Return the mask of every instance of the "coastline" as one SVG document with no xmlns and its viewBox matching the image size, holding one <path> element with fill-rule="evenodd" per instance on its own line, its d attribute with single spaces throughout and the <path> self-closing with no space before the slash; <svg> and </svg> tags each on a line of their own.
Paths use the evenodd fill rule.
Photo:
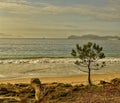
<svg viewBox="0 0 120 103">
<path fill-rule="evenodd" d="M 39 63 L 43 61 L 43 62 L 46 61 L 50 62 L 53 61 L 55 62 L 55 60 L 62 60 L 66 61 L 66 59 L 69 63 L 69 61 L 73 61 L 74 62 L 76 60 L 80 60 L 78 58 L 70 57 L 31 57 L 27 58 L 6 58 L 2 59 L 1 57 L 0 62 L 0 64 L 4 63 L 5 60 L 6 64 L 8 60 L 8 63 L 13 63 L 13 65 L 15 61 L 19 61 L 21 63 L 31 63 L 31 61 L 37 61 L 35 60 L 39 61 L 35 63 L 37 63 L 39 62 Z M 113 62 L 120 62 L 120 57 L 106 57 L 106 58 L 98 60 L 99 61 Z"/>
<path fill-rule="evenodd" d="M 29 78 L 50 77 L 57 77 L 74 76 L 81 75 L 85 75 L 87 74 L 77 69 L 76 65 L 73 63 L 77 60 L 80 60 L 76 58 L 39 58 L 37 59 L 24 59 L 4 60 L 0 60 L 0 68 L 3 68 L 1 69 L 0 70 L 0 80 L 13 79 Z M 100 60 L 99 62 L 105 61 L 106 62 L 106 66 L 105 67 L 101 69 L 96 71 L 92 71 L 92 74 L 105 74 L 120 73 L 120 58 L 109 58 L 111 57 Z M 85 69 L 87 68 L 83 68 L 81 69 Z"/>
<path fill-rule="evenodd" d="M 20 57 L 16 58 L 18 57 L 14 58 L 10 57 L 12 58 L 0 58 L 0 60 L 21 60 L 34 59 L 41 59 L 45 58 L 52 59 L 61 59 L 70 58 L 74 59 L 76 57 L 68 56 L 40 56 L 36 57 L 22 57 L 18 58 Z M 104 59 L 108 58 L 107 59 L 113 58 L 120 59 L 120 56 L 116 56 L 112 57 L 114 56 L 108 57 L 108 56 Z"/>
</svg>

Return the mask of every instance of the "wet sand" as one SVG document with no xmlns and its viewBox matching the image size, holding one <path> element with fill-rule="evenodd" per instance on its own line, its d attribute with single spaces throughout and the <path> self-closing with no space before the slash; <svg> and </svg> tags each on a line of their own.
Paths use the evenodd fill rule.
<svg viewBox="0 0 120 103">
<path fill-rule="evenodd" d="M 38 59 L 22 59 L 16 60 L 18 59 L 10 60 L 0 60 L 0 80 L 11 79 L 29 78 L 33 78 L 38 77 L 36 78 L 49 77 L 62 77 L 67 76 L 71 77 L 71 75 L 85 75 L 86 73 L 82 71 L 80 71 L 76 65 L 73 63 L 78 59 L 72 58 L 40 58 Z M 92 74 L 105 74 L 120 73 L 120 58 L 105 58 L 105 59 L 98 61 L 100 62 L 104 61 L 106 62 L 106 66 L 105 67 L 100 69 L 101 70 L 94 70 L 93 69 Z M 81 69 L 86 71 L 87 69 L 88 68 L 80 67 Z M 85 78 L 87 78 L 86 76 Z M 75 82 L 77 82 L 76 80 Z"/>
</svg>

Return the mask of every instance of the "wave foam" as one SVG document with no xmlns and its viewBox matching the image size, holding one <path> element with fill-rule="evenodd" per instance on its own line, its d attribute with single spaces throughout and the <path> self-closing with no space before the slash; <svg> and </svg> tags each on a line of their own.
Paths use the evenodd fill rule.
<svg viewBox="0 0 120 103">
<path fill-rule="evenodd" d="M 11 60 L 0 60 L 0 64 L 27 64 L 25 63 L 31 64 L 44 63 L 72 63 L 76 61 L 76 60 L 80 60 L 79 59 L 71 58 L 41 58 L 39 59 L 25 59 Z M 99 60 L 100 61 L 111 62 L 109 63 L 116 62 L 120 62 L 120 58 L 107 58 Z"/>
</svg>

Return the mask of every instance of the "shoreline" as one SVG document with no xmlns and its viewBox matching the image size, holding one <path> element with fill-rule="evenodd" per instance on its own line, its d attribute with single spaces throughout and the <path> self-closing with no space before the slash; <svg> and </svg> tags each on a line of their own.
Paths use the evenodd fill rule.
<svg viewBox="0 0 120 103">
<path fill-rule="evenodd" d="M 0 58 L 0 60 L 23 60 L 36 59 L 45 59 L 43 58 L 50 59 L 63 59 L 68 58 L 75 59 L 75 57 L 69 56 L 71 57 L 67 56 L 59 56 L 61 57 L 55 56 L 51 56 L 47 57 L 49 56 L 46 57 L 42 56 L 44 57 L 40 56 L 42 57 L 22 57 L 18 58 L 20 57 L 16 58 Z M 113 57 L 114 56 L 108 57 L 108 56 L 105 58 L 103 59 L 108 59 L 113 58 L 120 59 L 120 57 L 117 56 Z"/>
<path fill-rule="evenodd" d="M 87 74 L 85 75 L 79 75 L 69 76 L 55 77 L 41 77 L 40 79 L 42 83 L 55 83 L 53 82 L 62 83 L 66 83 L 75 85 L 76 84 L 87 84 Z M 109 74 L 91 74 L 91 79 L 94 84 L 98 84 L 100 81 L 101 80 L 107 81 L 108 82 L 112 79 L 116 78 L 120 78 L 120 73 L 111 73 Z M 0 80 L 0 84 L 9 84 L 7 83 L 15 84 L 22 83 L 29 84 L 31 79 L 32 78 L 22 78 L 20 79 L 12 79 Z"/>
<path fill-rule="evenodd" d="M 83 75 L 86 74 L 78 69 L 74 63 L 76 60 L 80 60 L 77 58 L 52 58 L 54 59 L 48 58 L 42 58 L 40 59 L 28 59 L 10 60 L 0 60 L 0 68 L 3 68 L 1 69 L 0 70 L 0 80 L 5 79 L 23 78 L 27 78 L 42 77 L 54 77 L 52 76 L 58 77 L 79 75 Z M 120 73 L 120 58 L 116 59 L 110 58 L 106 58 L 97 62 L 101 62 L 105 61 L 106 62 L 106 66 L 105 67 L 101 69 L 96 71 L 92 71 L 92 74 L 101 74 L 116 73 Z M 81 70 L 85 69 L 86 70 L 88 68 L 81 68 Z"/>
<path fill-rule="evenodd" d="M 30 62 L 31 64 L 31 61 L 38 61 L 39 62 L 44 61 L 42 62 L 47 61 L 49 62 L 54 61 L 54 63 L 56 59 L 58 63 L 58 60 L 63 61 L 61 60 L 66 61 L 66 59 L 68 63 L 69 61 L 73 62 L 77 60 L 81 60 L 79 58 L 69 57 L 37 57 L 35 58 L 18 58 L 4 59 L 0 59 L 0 63 L 1 65 L 3 61 L 4 64 L 4 62 L 8 63 L 6 62 L 10 63 L 8 62 L 15 64 L 12 62 L 19 61 L 20 61 L 21 64 L 22 62 L 25 63 L 29 63 Z M 120 62 L 120 57 L 107 57 L 105 58 L 97 60 L 99 61 L 112 62 Z"/>
</svg>

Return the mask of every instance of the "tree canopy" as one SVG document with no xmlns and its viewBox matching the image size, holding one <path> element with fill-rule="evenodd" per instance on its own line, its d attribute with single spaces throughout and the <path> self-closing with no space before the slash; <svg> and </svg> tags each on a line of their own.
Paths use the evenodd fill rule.
<svg viewBox="0 0 120 103">
<path fill-rule="evenodd" d="M 103 48 L 98 45 L 98 44 L 90 42 L 87 42 L 89 43 L 82 45 L 84 46 L 80 46 L 79 44 L 76 45 L 76 49 L 72 49 L 72 53 L 71 54 L 75 57 L 79 58 L 80 59 L 78 62 L 78 60 L 74 63 L 79 66 L 83 66 L 88 68 L 88 71 L 84 71 L 84 72 L 88 72 L 88 80 L 89 84 L 91 84 L 91 80 L 90 76 L 91 74 L 91 70 L 97 70 L 105 66 L 105 62 L 100 63 L 100 62 L 97 61 L 100 59 L 106 58 L 105 57 L 105 56 L 103 52 Z"/>
</svg>

